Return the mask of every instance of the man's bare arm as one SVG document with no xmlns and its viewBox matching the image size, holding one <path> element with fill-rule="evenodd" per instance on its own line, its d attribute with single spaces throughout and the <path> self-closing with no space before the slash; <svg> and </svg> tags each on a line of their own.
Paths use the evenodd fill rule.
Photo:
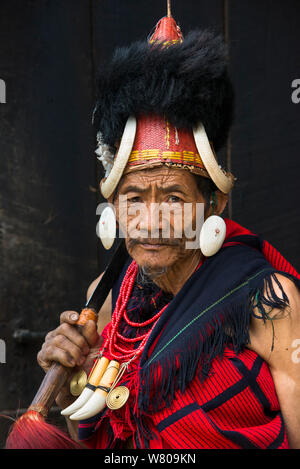
<svg viewBox="0 0 300 469">
<path fill-rule="evenodd" d="M 299 347 L 299 352 L 298 356 L 300 357 L 300 294 L 296 286 L 292 281 L 280 274 L 276 274 L 289 300 L 289 307 L 282 311 L 273 309 L 270 313 L 270 317 L 274 320 L 267 320 L 265 324 L 261 319 L 252 318 L 250 333 L 251 343 L 249 347 L 256 352 L 268 363 L 274 382 L 276 391 L 284 421 L 286 425 L 289 444 L 292 449 L 300 449 L 300 358 L 298 361 L 297 352 L 295 345 Z M 273 281 L 273 286 L 278 296 L 283 297 L 277 284 Z M 259 311 L 256 309 L 255 314 L 259 315 Z"/>
</svg>

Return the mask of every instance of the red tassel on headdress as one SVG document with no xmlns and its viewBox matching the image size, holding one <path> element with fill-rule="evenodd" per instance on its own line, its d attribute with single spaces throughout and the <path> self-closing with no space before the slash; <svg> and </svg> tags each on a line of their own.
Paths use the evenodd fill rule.
<svg viewBox="0 0 300 469">
<path fill-rule="evenodd" d="M 182 33 L 179 27 L 174 19 L 171 14 L 170 7 L 168 9 L 168 15 L 160 19 L 157 24 L 154 32 L 150 38 L 148 43 L 159 42 L 165 44 L 165 45 L 178 43 L 183 41 Z"/>
</svg>

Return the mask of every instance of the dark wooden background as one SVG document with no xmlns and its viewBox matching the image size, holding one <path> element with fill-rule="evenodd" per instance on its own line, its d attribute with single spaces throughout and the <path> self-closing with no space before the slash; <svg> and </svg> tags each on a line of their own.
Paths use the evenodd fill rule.
<svg viewBox="0 0 300 469">
<path fill-rule="evenodd" d="M 110 56 L 114 47 L 147 37 L 156 23 L 166 12 L 166 0 L 0 0 L 0 78 L 5 80 L 7 88 L 6 104 L 0 105 L 0 338 L 6 340 L 6 364 L 0 364 L 0 410 L 12 415 L 29 405 L 44 375 L 35 361 L 43 335 L 57 325 L 59 313 L 66 309 L 78 309 L 83 304 L 88 285 L 105 267 L 108 257 L 96 236 L 96 206 L 101 200 L 97 187 L 102 173 L 94 154 L 95 133 L 91 125 L 97 71 Z M 224 34 L 230 49 L 230 70 L 236 91 L 236 117 L 227 147 L 219 156 L 238 178 L 227 213 L 236 221 L 267 239 L 300 270 L 299 215 L 298 193 L 300 168 L 299 157 L 300 148 L 299 125 L 300 106 L 291 101 L 291 82 L 300 76 L 300 1 L 295 0 L 173 0 L 173 15 L 185 33 L 194 28 L 213 27 Z M 23 329 L 39 333 L 39 338 L 17 340 L 15 336 Z M 0 445 L 4 442 L 9 423 L 0 421 Z"/>
</svg>

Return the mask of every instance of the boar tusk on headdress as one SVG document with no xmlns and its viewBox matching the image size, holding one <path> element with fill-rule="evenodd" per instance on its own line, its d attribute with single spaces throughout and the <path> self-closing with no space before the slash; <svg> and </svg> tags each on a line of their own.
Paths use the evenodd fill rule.
<svg viewBox="0 0 300 469">
<path fill-rule="evenodd" d="M 225 173 L 218 164 L 213 152 L 204 127 L 201 122 L 193 131 L 196 146 L 206 169 L 210 177 L 221 192 L 228 194 L 232 188 L 234 184 L 234 176 L 230 173 Z"/>
<path fill-rule="evenodd" d="M 127 163 L 134 143 L 136 131 L 136 119 L 134 116 L 130 116 L 127 121 L 124 130 L 121 140 L 119 148 L 114 160 L 113 166 L 109 174 L 105 180 L 101 184 L 101 192 L 103 196 L 107 199 L 109 198 L 116 188 L 123 174 L 125 167 Z"/>
</svg>

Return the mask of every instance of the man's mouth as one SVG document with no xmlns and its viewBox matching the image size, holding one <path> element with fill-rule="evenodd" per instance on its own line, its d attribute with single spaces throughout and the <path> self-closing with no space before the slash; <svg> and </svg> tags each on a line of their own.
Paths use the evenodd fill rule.
<svg viewBox="0 0 300 469">
<path fill-rule="evenodd" d="M 137 243 L 140 245 L 145 249 L 147 249 L 151 250 L 156 249 L 163 248 L 167 246 L 170 246 L 170 244 L 164 243 L 159 243 L 147 242 L 145 243 Z"/>
<path fill-rule="evenodd" d="M 167 247 L 178 246 L 179 244 L 179 240 L 175 240 L 151 239 L 131 239 L 130 242 L 130 246 L 131 248 L 138 245 L 147 250 L 152 250 L 161 249 Z"/>
</svg>

